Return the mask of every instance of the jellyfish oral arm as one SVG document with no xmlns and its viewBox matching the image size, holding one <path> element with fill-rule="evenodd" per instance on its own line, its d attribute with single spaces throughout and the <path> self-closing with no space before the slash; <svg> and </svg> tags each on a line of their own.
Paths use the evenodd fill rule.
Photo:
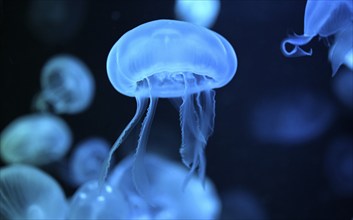
<svg viewBox="0 0 353 220">
<path fill-rule="evenodd" d="M 287 57 L 294 57 L 307 56 L 311 56 L 312 54 L 312 49 L 311 49 L 308 51 L 306 51 L 299 47 L 305 45 L 310 42 L 313 37 L 309 36 L 305 36 L 295 35 L 294 36 L 290 36 L 282 41 L 281 46 L 281 50 L 283 54 Z M 290 50 L 287 50 L 286 45 L 289 44 L 293 46 L 294 48 Z"/>
</svg>

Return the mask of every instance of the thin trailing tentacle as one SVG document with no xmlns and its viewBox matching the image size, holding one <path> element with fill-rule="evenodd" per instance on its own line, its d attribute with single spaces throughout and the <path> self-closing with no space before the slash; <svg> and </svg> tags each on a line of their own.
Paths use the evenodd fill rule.
<svg viewBox="0 0 353 220">
<path fill-rule="evenodd" d="M 147 103 L 147 99 L 145 98 L 136 98 L 137 108 L 137 109 L 133 118 L 132 119 L 117 139 L 111 149 L 108 156 L 104 162 L 102 170 L 100 176 L 99 181 L 99 185 L 102 186 L 106 180 L 108 173 L 110 165 L 111 159 L 114 153 L 125 139 L 130 133 L 140 120 L 143 114 L 146 110 Z"/>
<path fill-rule="evenodd" d="M 295 35 L 290 36 L 282 41 L 281 44 L 281 50 L 285 57 L 292 57 L 311 56 L 312 54 L 312 49 L 311 49 L 308 51 L 303 50 L 300 46 L 306 45 L 308 43 L 312 40 L 313 36 L 298 35 L 294 34 Z M 291 50 L 287 50 L 286 45 L 288 44 L 289 44 L 295 47 Z"/>
</svg>

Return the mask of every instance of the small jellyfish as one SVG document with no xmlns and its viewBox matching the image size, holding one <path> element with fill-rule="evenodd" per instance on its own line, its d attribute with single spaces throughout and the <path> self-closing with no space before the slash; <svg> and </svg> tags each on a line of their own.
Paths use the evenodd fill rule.
<svg viewBox="0 0 353 220">
<path fill-rule="evenodd" d="M 66 220 L 67 219 L 73 220 L 74 219 L 89 219 L 93 220 L 100 219 L 127 219 L 128 205 L 121 192 L 107 184 L 102 187 L 99 186 L 98 181 L 92 180 L 82 185 L 75 193 L 71 199 L 67 216 Z"/>
<path fill-rule="evenodd" d="M 186 184 L 197 169 L 201 180 L 204 178 L 206 162 L 204 152 L 207 141 L 213 130 L 215 113 L 215 88 L 219 88 L 227 84 L 234 77 L 237 67 L 237 59 L 234 50 L 228 41 L 220 35 L 203 27 L 186 22 L 171 20 L 157 20 L 140 25 L 124 34 L 113 46 L 107 58 L 107 69 L 109 80 L 117 91 L 125 95 L 136 98 L 137 108 L 135 115 L 112 147 L 110 157 L 127 135 L 138 122 L 144 113 L 149 99 L 150 101 L 146 116 L 143 122 L 136 152 L 133 173 L 134 181 L 138 189 L 142 194 L 143 188 L 148 188 L 148 180 L 144 172 L 143 157 L 145 153 L 147 141 L 158 98 L 171 98 L 179 100 L 180 121 L 182 137 L 182 145 L 180 151 L 183 163 L 191 170 L 185 180 Z M 108 158 L 105 175 L 108 171 L 110 158 Z"/>
<path fill-rule="evenodd" d="M 36 168 L 26 165 L 21 165 L 18 164 L 9 166 L 0 169 L 0 219 L 65 219 L 67 208 L 67 202 L 63 191 L 58 183 L 51 176 Z"/>
<path fill-rule="evenodd" d="M 93 99 L 95 87 L 93 76 L 87 66 L 77 58 L 70 55 L 57 55 L 49 60 L 44 66 L 41 73 L 41 84 L 42 90 L 38 96 L 34 99 L 34 108 L 41 111 L 47 111 L 49 107 L 53 108 L 54 112 L 59 114 L 63 113 L 72 114 L 78 113 L 88 108 Z"/>
<path fill-rule="evenodd" d="M 200 0 L 202 1 L 194 0 L 176 0 L 175 3 L 175 13 L 177 18 L 181 20 L 193 23 L 202 26 L 209 28 L 212 27 L 215 22 L 220 11 L 220 0 Z"/>
<path fill-rule="evenodd" d="M 60 118 L 54 115 L 48 114 L 32 114 L 24 116 L 18 118 L 12 122 L 1 132 L 0 141 L 0 157 L 7 163 L 26 163 L 34 165 L 44 165 L 61 159 L 67 152 L 71 146 L 72 136 L 70 129 L 66 123 Z"/>
<path fill-rule="evenodd" d="M 298 35 L 290 36 L 282 41 L 281 48 L 283 54 L 288 57 L 307 56 L 312 54 L 312 50 L 306 51 L 299 47 L 310 42 L 312 38 L 318 35 L 322 37 L 327 37 L 335 34 L 339 31 L 347 27 L 352 25 L 353 17 L 353 5 L 351 0 L 327 1 L 312 0 L 308 0 L 306 6 L 305 10 L 304 23 L 304 31 L 303 35 Z M 290 50 L 286 49 L 287 44 L 293 45 L 295 47 Z"/>
<path fill-rule="evenodd" d="M 347 67 L 352 71 L 353 71 L 353 21 L 351 26 L 350 24 L 347 28 L 346 28 L 338 32 L 335 36 L 335 40 L 329 51 L 329 59 L 331 62 L 332 67 L 332 71 L 334 74 L 337 72 L 341 65 L 345 65 Z"/>
<path fill-rule="evenodd" d="M 221 204 L 216 190 L 211 180 L 207 178 L 204 187 L 200 183 L 194 175 L 185 189 L 181 187 L 184 177 L 188 172 L 186 168 L 176 163 L 154 154 L 146 154 L 145 161 L 146 171 L 151 182 L 151 186 L 149 189 L 153 196 L 148 202 L 139 194 L 134 186 L 131 173 L 133 168 L 134 159 L 130 156 L 119 163 L 114 169 L 108 180 L 112 187 L 121 191 L 126 199 L 130 207 L 127 218 L 130 219 L 216 219 L 220 216 Z"/>
<path fill-rule="evenodd" d="M 80 143 L 76 146 L 72 155 L 70 158 L 69 164 L 71 179 L 75 185 L 80 185 L 91 180 L 98 179 L 104 161 L 108 155 L 110 146 L 108 142 L 101 138 L 90 138 Z"/>
</svg>

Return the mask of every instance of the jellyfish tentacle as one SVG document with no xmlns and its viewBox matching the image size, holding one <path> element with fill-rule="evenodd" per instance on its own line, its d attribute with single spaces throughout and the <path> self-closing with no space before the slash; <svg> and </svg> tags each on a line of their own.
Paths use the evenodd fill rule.
<svg viewBox="0 0 353 220">
<path fill-rule="evenodd" d="M 287 57 L 294 57 L 307 56 L 311 56 L 312 54 L 312 49 L 311 49 L 308 51 L 303 50 L 300 46 L 301 46 L 305 45 L 311 41 L 313 37 L 311 36 L 302 35 L 298 35 L 294 34 L 295 35 L 290 36 L 282 41 L 281 46 L 281 50 L 283 54 Z M 293 49 L 288 51 L 286 47 L 287 43 L 295 47 Z"/>
<path fill-rule="evenodd" d="M 140 120 L 143 114 L 146 110 L 147 104 L 147 99 L 144 99 L 136 98 L 137 109 L 132 119 L 117 139 L 113 145 L 110 151 L 108 156 L 104 162 L 102 170 L 100 175 L 99 182 L 99 186 L 103 186 L 108 174 L 109 169 L 111 160 L 114 153 L 129 134 L 137 124 Z"/>
</svg>

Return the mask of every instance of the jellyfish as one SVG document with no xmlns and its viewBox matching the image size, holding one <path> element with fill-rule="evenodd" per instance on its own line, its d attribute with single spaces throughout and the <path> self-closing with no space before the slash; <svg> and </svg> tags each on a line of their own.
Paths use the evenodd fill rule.
<svg viewBox="0 0 353 220">
<path fill-rule="evenodd" d="M 335 36 L 335 40 L 334 44 L 330 47 L 329 54 L 329 59 L 331 62 L 332 68 L 332 72 L 335 73 L 337 72 L 341 65 L 344 65 L 352 71 L 353 71 L 353 21 L 351 26 L 350 24 L 347 28 L 346 28 L 338 32 Z"/>
<path fill-rule="evenodd" d="M 91 220 L 100 219 L 127 219 L 128 205 L 123 196 L 121 192 L 107 184 L 103 185 L 105 186 L 100 188 L 97 180 L 92 180 L 83 184 L 75 193 L 71 199 L 69 206 L 67 217 L 66 219 L 93 219 Z"/>
<path fill-rule="evenodd" d="M 181 20 L 189 22 L 209 28 L 212 27 L 215 22 L 220 11 L 220 1 L 218 0 L 204 0 L 200 1 L 194 0 L 176 0 L 175 5 L 175 13 L 177 18 Z"/>
<path fill-rule="evenodd" d="M 281 48 L 283 54 L 288 57 L 307 56 L 312 55 L 312 48 L 308 52 L 299 47 L 311 42 L 312 38 L 318 35 L 322 37 L 327 37 L 335 34 L 339 31 L 347 27 L 352 25 L 353 19 L 353 5 L 351 0 L 328 1 L 308 0 L 306 6 L 305 10 L 304 27 L 304 35 L 298 35 L 290 36 L 282 41 Z M 294 46 L 290 51 L 286 47 L 287 43 Z"/>
<path fill-rule="evenodd" d="M 227 84 L 234 77 L 237 67 L 237 60 L 235 52 L 231 45 L 224 37 L 206 28 L 182 21 L 168 20 L 156 20 L 141 25 L 124 34 L 113 46 L 107 58 L 107 70 L 109 79 L 115 89 L 124 95 L 136 98 L 137 108 L 135 115 L 114 144 L 110 152 L 101 180 L 106 177 L 109 166 L 109 161 L 114 152 L 143 115 L 149 99 L 149 105 L 146 116 L 143 121 L 135 155 L 133 170 L 134 183 L 141 194 L 148 190 L 148 180 L 144 168 L 143 157 L 146 151 L 146 146 L 150 129 L 157 103 L 159 98 L 171 98 L 181 103 L 179 107 L 182 138 L 180 152 L 183 163 L 191 169 L 185 179 L 184 186 L 196 170 L 201 180 L 204 180 L 206 162 L 204 152 L 208 138 L 213 132 L 215 112 L 215 88 L 219 88 Z"/>
<path fill-rule="evenodd" d="M 13 121 L 1 132 L 0 141 L 0 157 L 7 163 L 26 163 L 34 165 L 44 165 L 58 160 L 64 157 L 64 156 L 68 151 L 71 145 L 72 139 L 72 135 L 69 127 L 62 119 L 54 115 L 48 114 L 38 114 L 38 113 L 20 117 Z"/>
<path fill-rule="evenodd" d="M 342 68 L 337 74 L 333 81 L 332 82 L 332 87 L 333 91 L 336 96 L 343 104 L 351 109 L 353 109 L 353 70 L 351 70 L 347 68 Z"/>
<path fill-rule="evenodd" d="M 59 114 L 63 113 L 72 114 L 78 113 L 88 108 L 93 99 L 95 87 L 93 77 L 87 66 L 77 58 L 70 55 L 57 55 L 49 60 L 44 66 L 41 73 L 41 83 L 42 91 L 35 98 L 33 106 L 36 110 L 45 111 L 49 111 L 51 106 L 55 113 Z"/>
<path fill-rule="evenodd" d="M 67 202 L 63 191 L 55 179 L 37 168 L 21 164 L 17 164 L 0 168 L 0 199 L 1 203 L 0 208 L 0 219 L 64 219 L 66 214 L 67 206 Z"/>
<path fill-rule="evenodd" d="M 95 137 L 87 139 L 78 144 L 69 160 L 69 166 L 71 178 L 75 185 L 80 185 L 91 180 L 98 179 L 102 165 L 109 152 L 109 145 L 107 141 L 101 138 Z"/>
<path fill-rule="evenodd" d="M 129 219 L 217 219 L 221 211 L 221 204 L 215 187 L 211 180 L 207 177 L 204 189 L 195 176 L 190 179 L 188 186 L 183 190 L 181 186 L 184 177 L 189 171 L 183 166 L 159 155 L 147 153 L 145 157 L 145 161 L 146 171 L 151 182 L 151 191 L 154 195 L 148 202 L 139 194 L 134 186 L 131 173 L 134 161 L 132 156 L 127 157 L 122 161 L 116 165 L 108 180 L 108 184 L 122 192 L 130 208 L 127 217 Z M 148 205 L 153 203 L 153 206 Z"/>
</svg>

